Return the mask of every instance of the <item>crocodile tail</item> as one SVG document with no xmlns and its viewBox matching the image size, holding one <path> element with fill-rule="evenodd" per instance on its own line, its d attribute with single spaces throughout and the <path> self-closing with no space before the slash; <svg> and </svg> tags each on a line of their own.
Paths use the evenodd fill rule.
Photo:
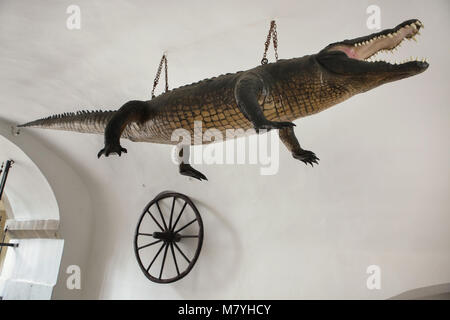
<svg viewBox="0 0 450 320">
<path fill-rule="evenodd" d="M 107 124 L 116 111 L 82 111 L 59 114 L 29 122 L 24 124 L 18 125 L 18 127 L 29 127 L 50 129 L 67 131 L 71 131 L 83 133 L 103 134 Z"/>
</svg>

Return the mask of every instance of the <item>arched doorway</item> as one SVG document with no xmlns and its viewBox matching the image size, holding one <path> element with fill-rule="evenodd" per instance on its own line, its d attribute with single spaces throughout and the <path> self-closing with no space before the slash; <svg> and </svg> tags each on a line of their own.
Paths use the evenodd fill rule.
<svg viewBox="0 0 450 320">
<path fill-rule="evenodd" d="M 64 240 L 59 238 L 58 234 L 59 224 L 59 209 L 54 193 L 45 177 L 33 161 L 17 146 L 5 137 L 0 134 L 0 163 L 4 161 L 13 160 L 13 164 L 7 176 L 0 207 L 2 215 L 1 225 L 3 234 L 1 240 L 18 246 L 1 247 L 2 251 L 0 255 L 0 298 L 5 299 L 50 299 L 52 291 L 57 279 L 64 244 Z"/>
</svg>

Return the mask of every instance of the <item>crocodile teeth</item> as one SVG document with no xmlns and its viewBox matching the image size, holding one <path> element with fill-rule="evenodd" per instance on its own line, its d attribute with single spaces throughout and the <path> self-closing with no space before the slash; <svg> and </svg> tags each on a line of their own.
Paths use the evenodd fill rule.
<svg viewBox="0 0 450 320">
<path fill-rule="evenodd" d="M 417 37 L 420 35 L 419 29 L 423 27 L 423 23 L 418 20 L 416 20 L 409 24 L 393 30 L 392 29 L 385 33 L 376 35 L 369 39 L 367 38 L 351 45 L 343 44 L 343 46 L 349 46 L 354 47 L 352 54 L 349 58 L 358 59 L 367 62 L 375 63 L 379 62 L 388 63 L 392 65 L 398 65 L 407 62 L 413 61 L 422 62 L 426 62 L 425 58 L 415 58 L 411 57 L 400 63 L 399 61 L 385 61 L 383 53 L 396 53 L 405 39 L 418 41 Z M 341 48 L 336 48 L 336 50 L 341 50 Z M 379 58 L 381 54 L 381 61 Z"/>
</svg>

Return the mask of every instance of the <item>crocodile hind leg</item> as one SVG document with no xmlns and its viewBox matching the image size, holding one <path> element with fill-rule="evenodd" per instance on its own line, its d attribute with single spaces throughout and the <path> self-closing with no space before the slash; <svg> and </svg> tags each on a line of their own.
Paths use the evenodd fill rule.
<svg viewBox="0 0 450 320">
<path fill-rule="evenodd" d="M 107 157 L 111 154 L 118 154 L 120 157 L 122 152 L 127 153 L 127 150 L 120 145 L 120 138 L 123 131 L 129 123 L 134 122 L 144 123 L 146 121 L 152 116 L 151 108 L 145 101 L 129 101 L 122 106 L 114 115 L 108 123 L 105 129 L 105 147 L 98 152 L 98 159 L 103 155 Z"/>
<path fill-rule="evenodd" d="M 192 167 L 189 163 L 190 150 L 190 146 L 188 145 L 183 145 L 185 146 L 181 146 L 179 153 L 180 162 L 179 167 L 179 171 L 181 175 L 186 175 L 184 176 L 192 177 L 201 181 L 204 180 L 208 180 L 205 175 L 200 172 Z"/>
<path fill-rule="evenodd" d="M 235 96 L 237 104 L 240 110 L 244 115 L 253 125 L 257 132 L 261 129 L 275 129 L 290 128 L 296 125 L 291 122 L 282 122 L 270 121 L 265 117 L 261 106 L 258 101 L 258 97 L 267 92 L 264 86 L 263 79 L 254 73 L 243 74 L 237 82 L 235 88 Z"/>
<path fill-rule="evenodd" d="M 317 160 L 320 160 L 315 154 L 314 152 L 302 149 L 298 140 L 294 132 L 293 128 L 284 128 L 279 130 L 279 136 L 281 140 L 287 148 L 292 154 L 293 157 L 307 164 L 311 164 L 313 167 L 313 163 L 318 164 Z"/>
</svg>

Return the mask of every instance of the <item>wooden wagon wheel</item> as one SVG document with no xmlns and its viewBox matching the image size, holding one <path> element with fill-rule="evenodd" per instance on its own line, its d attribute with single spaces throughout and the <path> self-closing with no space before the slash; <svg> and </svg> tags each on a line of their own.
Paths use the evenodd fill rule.
<svg viewBox="0 0 450 320">
<path fill-rule="evenodd" d="M 198 210 L 190 198 L 183 194 L 167 191 L 165 191 L 156 196 L 145 208 L 139 220 L 136 230 L 134 241 L 134 247 L 136 258 L 141 269 L 149 280 L 159 283 L 170 283 L 179 280 L 185 276 L 190 272 L 197 260 L 200 253 L 203 241 L 203 225 L 201 217 Z M 165 210 L 161 209 L 161 203 L 170 200 L 170 210 Z M 193 250 L 195 246 L 195 251 L 191 257 L 185 250 Z M 172 263 L 172 274 L 168 276 L 167 275 L 171 270 L 164 270 L 170 267 Z M 182 242 L 186 246 L 184 251 L 181 247 Z M 167 259 L 169 250 L 171 253 L 171 258 Z M 178 204 L 179 209 L 175 210 L 176 204 Z M 172 260 L 171 264 L 168 260 Z"/>
</svg>

